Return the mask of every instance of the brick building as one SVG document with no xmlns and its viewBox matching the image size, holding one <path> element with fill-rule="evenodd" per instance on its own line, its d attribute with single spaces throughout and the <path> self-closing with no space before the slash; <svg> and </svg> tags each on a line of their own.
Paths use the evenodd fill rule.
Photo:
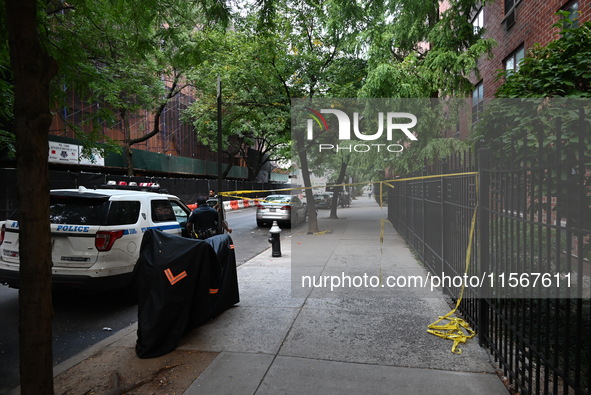
<svg viewBox="0 0 591 395">
<path fill-rule="evenodd" d="M 195 101 L 195 93 L 190 87 L 186 87 L 169 101 L 160 116 L 159 128 L 161 132 L 147 140 L 133 145 L 134 157 L 134 168 L 143 173 L 148 174 L 156 172 L 187 174 L 208 177 L 217 177 L 217 152 L 199 142 L 194 128 L 189 122 L 181 120 L 181 113 Z M 49 131 L 50 146 L 53 141 L 71 146 L 79 143 L 75 129 L 87 134 L 94 133 L 99 141 L 108 139 L 122 145 L 125 138 L 124 125 L 121 119 L 113 125 L 102 122 L 99 115 L 103 104 L 96 102 L 88 102 L 74 91 L 68 91 L 65 100 L 58 104 Z M 154 128 L 154 113 L 144 110 L 126 115 L 129 126 L 129 139 L 141 138 Z M 107 168 L 101 170 L 115 172 L 122 171 L 126 166 L 126 158 L 121 154 L 110 153 L 99 166 Z M 233 167 L 228 177 L 233 178 L 244 179 L 248 177 L 248 171 L 245 160 L 238 155 L 230 159 Z M 99 169 L 86 161 L 85 165 L 92 166 L 87 169 L 93 171 Z M 50 164 L 54 167 L 62 161 L 53 161 L 50 155 Z M 224 169 L 228 159 L 224 158 Z M 79 160 L 78 165 L 82 165 L 82 159 Z M 71 167 L 71 162 L 67 162 Z"/>
<path fill-rule="evenodd" d="M 591 0 L 499 0 L 488 3 L 474 14 L 472 22 L 475 28 L 484 28 L 484 37 L 494 39 L 497 43 L 492 52 L 492 57 L 484 57 L 478 61 L 481 77 L 478 79 L 473 76 L 471 80 L 474 85 L 471 101 L 472 113 L 472 122 L 476 119 L 486 100 L 494 97 L 497 90 L 503 82 L 498 76 L 499 72 L 503 70 L 518 70 L 520 61 L 527 55 L 527 51 L 536 44 L 544 46 L 558 38 L 560 29 L 552 26 L 564 18 L 556 13 L 562 10 L 571 12 L 569 20 L 564 20 L 564 23 L 575 24 L 591 20 Z M 470 131 L 470 127 L 461 126 L 459 132 L 459 138 L 466 138 Z"/>
<path fill-rule="evenodd" d="M 152 138 L 143 142 L 134 145 L 133 148 L 169 155 L 203 159 L 213 161 L 217 160 L 217 153 L 211 151 L 209 147 L 204 146 L 197 141 L 194 129 L 189 123 L 181 121 L 181 112 L 194 102 L 194 94 L 189 88 L 185 88 L 168 102 L 162 113 L 160 120 L 160 133 Z M 78 96 L 75 92 L 69 91 L 65 102 L 60 105 L 56 112 L 49 130 L 50 135 L 75 139 L 76 135 L 73 128 L 68 125 L 74 125 L 87 133 L 98 130 L 89 121 L 96 115 L 101 106 L 101 103 L 89 103 Z M 154 114 L 147 111 L 140 111 L 128 115 L 130 134 L 129 138 L 136 138 L 141 137 L 153 129 Z M 108 128 L 104 123 L 100 125 L 100 134 L 116 142 L 122 142 L 125 137 L 121 120 Z"/>
</svg>

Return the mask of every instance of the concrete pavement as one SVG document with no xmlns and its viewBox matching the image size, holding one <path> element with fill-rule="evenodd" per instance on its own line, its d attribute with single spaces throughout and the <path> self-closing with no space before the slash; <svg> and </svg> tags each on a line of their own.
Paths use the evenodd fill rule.
<svg viewBox="0 0 591 395">
<path fill-rule="evenodd" d="M 339 210 L 340 219 L 328 219 L 328 210 L 319 210 L 319 221 L 322 234 L 306 235 L 307 225 L 292 230 L 292 236 L 282 241 L 282 258 L 272 258 L 269 249 L 239 267 L 240 304 L 186 335 L 178 349 L 219 352 L 217 357 L 187 390 L 185 394 L 354 394 L 362 393 L 385 394 L 427 394 L 452 391 L 457 393 L 502 394 L 508 393 L 492 366 L 487 352 L 478 346 L 478 339 L 473 339 L 459 347 L 464 351 L 460 356 L 450 352 L 452 342 L 426 333 L 427 326 L 450 310 L 440 291 L 428 292 L 412 287 L 382 287 L 383 281 L 389 276 L 425 275 L 425 271 L 389 223 L 384 226 L 384 244 L 380 243 L 380 218 L 386 217 L 386 210 L 381 210 L 373 200 L 363 197 L 353 200 L 351 207 Z M 94 349 L 126 344 L 132 347 L 136 340 L 135 325 L 120 333 L 117 339 L 103 341 Z M 94 350 L 90 350 L 57 367 L 56 374 L 64 371 L 81 359 L 89 358 Z M 315 282 L 316 286 L 306 286 L 302 278 Z M 374 282 L 364 284 L 363 277 Z M 336 279 L 342 281 L 337 288 Z M 377 277 L 382 282 L 376 286 Z"/>
<path fill-rule="evenodd" d="M 328 211 L 319 211 L 321 230 L 329 232 L 319 235 L 306 235 L 307 226 L 292 231 L 291 240 L 282 242 L 282 258 L 272 258 L 268 250 L 238 268 L 241 297 L 240 304 L 209 323 L 195 330 L 184 341 L 180 347 L 221 353 L 185 393 L 192 394 L 220 393 L 225 394 L 348 394 L 369 393 L 384 394 L 403 393 L 424 394 L 442 391 L 488 394 L 508 394 L 493 368 L 488 356 L 475 339 L 462 346 L 463 354 L 455 355 L 450 352 L 452 342 L 426 333 L 426 326 L 450 310 L 441 293 L 427 293 L 411 288 L 394 289 L 388 288 L 352 287 L 302 289 L 301 275 L 353 277 L 360 281 L 362 274 L 385 276 L 389 273 L 424 275 L 424 270 L 415 260 L 403 241 L 388 223 L 384 226 L 384 243 L 380 244 L 380 220 L 385 214 L 372 199 L 358 198 L 350 208 L 339 210 L 340 220 L 327 219 Z"/>
</svg>

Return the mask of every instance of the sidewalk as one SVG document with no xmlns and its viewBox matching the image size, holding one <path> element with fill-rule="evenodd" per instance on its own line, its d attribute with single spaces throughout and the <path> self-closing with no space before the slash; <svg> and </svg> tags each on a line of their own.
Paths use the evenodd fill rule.
<svg viewBox="0 0 591 395">
<path fill-rule="evenodd" d="M 306 235 L 306 225 L 292 231 L 293 237 L 282 241 L 282 257 L 272 259 L 270 249 L 238 267 L 241 303 L 208 323 L 194 330 L 183 338 L 178 349 L 219 353 L 208 367 L 196 379 L 184 394 L 360 394 L 422 394 L 451 391 L 461 393 L 504 394 L 508 393 L 490 364 L 488 354 L 478 346 L 477 337 L 460 346 L 464 353 L 457 355 L 450 353 L 452 342 L 426 333 L 427 326 L 450 310 L 441 293 L 426 294 L 410 288 L 341 287 L 334 289 L 319 287 L 305 289 L 301 287 L 301 275 L 329 276 L 398 275 L 423 275 L 424 271 L 389 223 L 385 224 L 384 243 L 380 245 L 380 218 L 387 216 L 372 199 L 362 197 L 353 201 L 351 208 L 339 209 L 339 220 L 327 220 L 328 210 L 319 210 L 320 229 L 330 231 L 320 235 Z M 78 356 L 56 367 L 56 375 L 93 356 L 97 349 L 133 347 L 137 326 L 133 325 Z"/>
</svg>

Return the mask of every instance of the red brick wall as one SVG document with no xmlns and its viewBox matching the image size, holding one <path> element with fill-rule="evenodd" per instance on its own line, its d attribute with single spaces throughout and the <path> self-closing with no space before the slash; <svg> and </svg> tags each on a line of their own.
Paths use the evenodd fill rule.
<svg viewBox="0 0 591 395">
<path fill-rule="evenodd" d="M 492 57 L 484 57 L 479 60 L 479 66 L 481 78 L 476 78 L 473 74 L 470 79 L 473 84 L 483 81 L 485 101 L 494 97 L 497 90 L 502 85 L 503 81 L 497 78 L 500 71 L 504 70 L 504 61 L 522 45 L 523 45 L 527 57 L 527 50 L 537 44 L 544 46 L 559 37 L 559 29 L 551 27 L 561 18 L 556 13 L 571 2 L 566 0 L 520 0 L 515 7 L 515 22 L 508 30 L 504 21 L 505 16 L 504 5 L 504 0 L 496 0 L 486 5 L 484 9 L 484 19 L 485 37 L 494 39 L 497 43 L 492 52 Z M 471 98 L 468 97 L 466 111 L 461 114 L 460 129 L 460 139 L 467 139 L 471 131 Z M 579 22 L 591 21 L 591 0 L 579 0 Z"/>
<path fill-rule="evenodd" d="M 133 145 L 133 148 L 148 151 L 211 161 L 217 161 L 217 153 L 197 141 L 193 127 L 180 121 L 180 110 L 186 108 L 191 102 L 190 96 L 192 93 L 188 88 L 171 100 L 162 115 L 160 121 L 160 133 L 147 141 Z M 74 124 L 86 133 L 91 133 L 92 125 L 88 122 L 97 110 L 99 105 L 86 102 L 74 92 L 68 92 L 65 102 L 58 105 L 49 130 L 50 135 L 72 138 L 77 138 L 74 130 L 64 122 L 64 118 L 69 122 Z M 130 138 L 140 138 L 153 129 L 153 123 L 154 115 L 146 111 L 128 115 L 131 134 Z M 122 142 L 124 138 L 123 126 L 120 122 L 109 128 L 102 126 L 100 134 L 117 142 Z"/>
<path fill-rule="evenodd" d="M 484 98 L 492 98 L 503 81 L 496 80 L 498 72 L 504 68 L 504 60 L 516 50 L 520 45 L 524 46 L 526 51 L 535 44 L 545 45 L 559 37 L 559 30 L 551 26 L 560 20 L 556 13 L 570 2 L 563 0 L 521 0 L 515 7 L 515 23 L 507 30 L 504 21 L 504 0 L 497 0 L 485 6 L 484 11 L 484 26 L 486 30 L 485 37 L 495 38 L 497 45 L 493 50 L 493 57 L 489 59 L 481 59 L 479 63 L 481 73 L 484 84 Z M 591 0 L 579 0 L 579 21 L 583 22 L 591 19 Z"/>
</svg>

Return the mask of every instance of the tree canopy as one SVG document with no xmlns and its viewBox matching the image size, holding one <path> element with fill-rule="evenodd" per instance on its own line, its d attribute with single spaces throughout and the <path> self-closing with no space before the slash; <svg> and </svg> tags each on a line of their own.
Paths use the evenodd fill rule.
<svg viewBox="0 0 591 395">
<path fill-rule="evenodd" d="M 477 60 L 487 55 L 495 44 L 494 40 L 482 38 L 483 31 L 474 27 L 471 21 L 482 3 L 466 0 L 449 2 L 449 8 L 441 10 L 439 1 L 433 0 L 418 2 L 402 0 L 381 2 L 381 11 L 377 16 L 376 30 L 368 34 L 370 41 L 368 52 L 368 75 L 359 93 L 359 97 L 406 98 L 425 98 L 466 97 L 473 88 L 469 78 L 472 73 L 478 74 Z M 459 110 L 440 105 L 432 105 L 431 109 L 440 119 L 433 123 L 431 128 L 423 129 L 419 140 L 414 142 L 401 154 L 388 158 L 376 158 L 383 163 L 378 168 L 390 168 L 394 174 L 405 174 L 416 170 L 428 163 L 468 147 L 466 143 L 452 137 Z"/>
<path fill-rule="evenodd" d="M 196 88 L 197 100 L 184 112 L 184 117 L 192 122 L 200 142 L 217 151 L 217 78 L 221 80 L 223 104 L 223 149 L 228 158 L 241 157 L 248 163 L 250 179 L 254 179 L 262 166 L 269 161 L 285 159 L 288 155 L 289 139 L 289 101 L 286 97 L 280 80 L 274 76 L 278 66 L 275 53 L 279 50 L 279 43 L 266 37 L 254 37 L 245 31 L 232 30 L 212 32 L 208 37 L 213 48 L 204 61 L 194 71 L 191 82 Z M 256 147 L 258 157 L 251 160 L 254 153 L 247 150 Z M 230 171 L 229 166 L 224 173 Z"/>
</svg>

